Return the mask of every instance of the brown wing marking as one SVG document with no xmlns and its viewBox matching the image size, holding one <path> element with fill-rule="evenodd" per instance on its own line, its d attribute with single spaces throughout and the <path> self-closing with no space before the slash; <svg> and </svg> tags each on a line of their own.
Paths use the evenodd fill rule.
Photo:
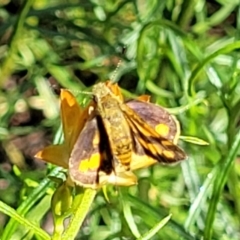
<svg viewBox="0 0 240 240">
<path fill-rule="evenodd" d="M 69 173 L 71 178 L 76 184 L 87 187 L 96 188 L 104 184 L 108 177 L 101 178 L 100 176 L 107 175 L 111 173 L 113 168 L 112 165 L 112 157 L 107 136 L 102 125 L 100 117 L 95 116 L 87 121 L 76 142 L 72 151 L 71 156 L 69 162 Z"/>
<path fill-rule="evenodd" d="M 141 119 L 152 127 L 160 136 L 169 140 L 175 143 L 176 144 L 178 140 L 180 131 L 179 124 L 179 123 L 175 117 L 170 114 L 163 108 L 154 104 L 148 102 L 144 102 L 137 100 L 131 100 L 126 102 L 127 105 L 139 115 Z"/>
<path fill-rule="evenodd" d="M 155 122 L 152 120 L 144 121 L 144 118 L 147 119 L 147 117 L 141 118 L 138 113 L 133 110 L 127 104 L 121 104 L 121 108 L 124 113 L 133 133 L 133 138 L 136 138 L 144 150 L 145 154 L 151 158 L 155 159 L 160 162 L 167 163 L 171 163 L 176 162 L 182 160 L 186 158 L 184 151 L 172 142 L 165 137 L 161 136 L 153 127 Z M 149 111 L 152 112 L 151 105 Z M 152 126 L 150 125 L 151 121 L 152 121 Z M 142 112 L 141 115 L 145 115 Z M 148 102 L 144 104 L 149 104 Z"/>
<path fill-rule="evenodd" d="M 97 123 L 95 117 L 89 121 L 87 121 L 78 138 L 75 144 L 70 157 L 69 164 L 69 174 L 72 180 L 77 184 L 83 186 L 93 186 L 94 189 L 98 184 L 99 179 L 98 178 L 98 171 L 101 161 L 101 157 L 99 149 L 98 142 L 100 138 L 98 129 L 97 128 Z"/>
</svg>

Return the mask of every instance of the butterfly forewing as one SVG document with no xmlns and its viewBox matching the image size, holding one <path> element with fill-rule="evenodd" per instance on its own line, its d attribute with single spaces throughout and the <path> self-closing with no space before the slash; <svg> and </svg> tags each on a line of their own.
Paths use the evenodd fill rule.
<svg viewBox="0 0 240 240">
<path fill-rule="evenodd" d="M 86 186 L 92 186 L 93 188 L 97 185 L 99 180 L 98 175 L 101 162 L 101 157 L 99 149 L 99 142 L 100 136 L 99 132 L 97 128 L 97 123 L 95 117 L 89 121 L 87 121 L 76 142 L 72 151 L 71 156 L 69 162 L 69 174 L 73 181 L 79 185 Z"/>
<path fill-rule="evenodd" d="M 122 104 L 121 106 L 124 113 L 133 133 L 133 138 L 136 138 L 144 150 L 146 155 L 156 159 L 158 161 L 164 163 L 173 163 L 182 160 L 186 158 L 186 156 L 183 150 L 173 143 L 172 139 L 174 139 L 176 135 L 168 135 L 164 136 L 158 133 L 152 126 L 156 127 L 154 117 L 149 121 L 144 113 L 141 113 L 139 117 L 139 114 L 126 104 Z M 147 105 L 150 103 L 142 102 L 143 106 L 144 105 L 151 108 L 151 105 Z M 154 114 L 154 108 L 151 114 L 156 116 L 157 110 Z M 138 103 L 139 107 L 142 104 Z M 164 124 L 168 127 L 167 123 Z"/>
<path fill-rule="evenodd" d="M 175 117 L 170 114 L 163 108 L 152 103 L 140 101 L 141 100 L 130 100 L 125 102 L 126 105 L 132 109 L 135 113 L 139 115 L 139 117 L 155 130 L 160 136 L 169 140 L 175 143 L 176 144 L 179 137 L 179 124 Z"/>
</svg>

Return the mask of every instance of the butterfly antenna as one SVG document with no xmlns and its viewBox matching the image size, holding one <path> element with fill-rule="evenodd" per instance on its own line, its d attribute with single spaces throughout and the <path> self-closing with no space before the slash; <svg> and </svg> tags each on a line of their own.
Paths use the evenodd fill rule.
<svg viewBox="0 0 240 240">
<path fill-rule="evenodd" d="M 111 81 L 114 82 L 115 82 L 117 73 L 122 63 L 122 62 L 121 58 L 118 62 L 118 63 L 113 73 L 110 78 Z"/>
<path fill-rule="evenodd" d="M 66 90 L 77 95 L 78 94 L 84 94 L 89 95 L 93 95 L 93 93 L 91 92 L 84 91 L 78 90 L 68 89 L 64 89 Z"/>
<path fill-rule="evenodd" d="M 114 82 L 115 82 L 117 73 L 119 69 L 122 64 L 122 60 L 120 59 L 118 62 L 118 63 L 113 73 L 110 78 L 111 81 Z M 125 46 L 123 46 L 121 51 L 121 55 L 124 56 L 126 52 L 127 47 Z"/>
</svg>

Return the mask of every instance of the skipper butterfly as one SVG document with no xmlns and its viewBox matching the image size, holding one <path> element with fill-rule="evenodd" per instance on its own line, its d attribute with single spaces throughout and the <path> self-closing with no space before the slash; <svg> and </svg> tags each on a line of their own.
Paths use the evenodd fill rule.
<svg viewBox="0 0 240 240">
<path fill-rule="evenodd" d="M 125 101 L 117 84 L 114 84 L 109 81 L 108 82 L 96 84 L 93 88 L 93 94 L 94 98 L 86 109 L 88 113 L 85 124 L 78 137 L 73 147 L 69 161 L 69 174 L 71 179 L 77 184 L 86 187 L 97 188 L 107 183 L 126 186 L 136 184 L 137 179 L 132 171 L 141 168 L 149 166 L 157 162 L 169 164 L 186 159 L 186 155 L 182 149 L 176 145 L 179 137 L 179 122 L 163 108 L 154 104 L 149 102 L 149 96 L 144 95 L 132 100 Z"/>
</svg>

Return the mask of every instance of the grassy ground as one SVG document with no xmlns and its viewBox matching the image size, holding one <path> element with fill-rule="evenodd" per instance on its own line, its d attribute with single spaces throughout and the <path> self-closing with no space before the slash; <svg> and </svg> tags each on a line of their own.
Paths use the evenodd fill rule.
<svg viewBox="0 0 240 240">
<path fill-rule="evenodd" d="M 89 91 L 96 82 L 110 79 L 121 58 L 122 62 L 114 77 L 127 97 L 133 97 L 143 94 L 151 94 L 153 102 L 169 109 L 179 119 L 181 126 L 181 135 L 199 138 L 209 143 L 208 147 L 180 140 L 180 144 L 189 156 L 187 160 L 175 166 L 163 166 L 159 164 L 137 171 L 139 182 L 137 186 L 127 187 L 108 186 L 106 191 L 110 201 L 107 201 L 102 191 L 97 192 L 88 214 L 76 239 L 173 239 L 201 239 L 234 240 L 240 239 L 240 162 L 238 155 L 240 140 L 239 122 L 240 108 L 239 53 L 240 44 L 239 37 L 240 22 L 239 11 L 239 1 L 186 1 L 140 1 L 82 1 L 72 0 L 36 1 L 0 1 L 0 155 L 0 234 L 3 240 L 14 239 L 49 239 L 48 233 L 52 234 L 51 197 L 58 185 L 49 175 L 62 178 L 61 168 L 45 164 L 32 158 L 35 153 L 53 142 L 59 144 L 61 133 L 57 90 L 61 87 L 76 91 Z M 79 102 L 84 106 L 89 97 L 84 94 L 78 94 Z M 172 214 L 163 228 L 160 226 L 168 215 Z M 126 53 L 122 56 L 121 51 L 122 46 L 127 46 Z"/>
</svg>

